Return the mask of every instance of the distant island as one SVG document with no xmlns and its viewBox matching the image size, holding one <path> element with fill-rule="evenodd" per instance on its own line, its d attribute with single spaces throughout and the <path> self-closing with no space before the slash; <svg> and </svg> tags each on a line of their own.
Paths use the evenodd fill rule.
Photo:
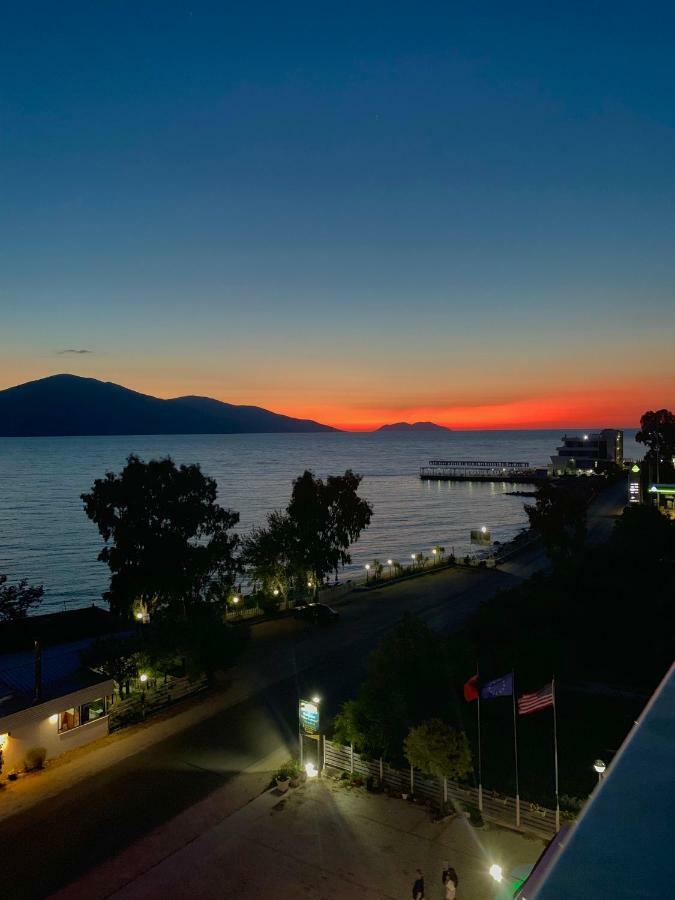
<svg viewBox="0 0 675 900">
<path fill-rule="evenodd" d="M 378 432 L 409 432 L 413 431 L 426 432 L 433 432 L 437 431 L 450 432 L 453 430 L 435 423 L 426 421 L 427 422 L 414 422 L 416 423 L 401 422 L 384 425 L 377 429 Z"/>
<path fill-rule="evenodd" d="M 207 397 L 187 396 L 170 399 L 162 399 L 140 393 L 113 383 L 66 374 L 61 374 L 33 381 L 0 391 L 0 437 L 181 434 L 273 433 L 334 432 L 339 430 L 312 420 L 299 419 L 275 413 L 259 407 L 233 405 Z"/>
</svg>

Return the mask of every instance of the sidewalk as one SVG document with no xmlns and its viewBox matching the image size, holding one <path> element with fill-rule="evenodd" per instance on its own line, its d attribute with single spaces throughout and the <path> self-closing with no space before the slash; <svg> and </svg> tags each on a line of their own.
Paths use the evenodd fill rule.
<svg viewBox="0 0 675 900">
<path fill-rule="evenodd" d="M 447 861 L 458 871 L 462 900 L 485 900 L 494 896 L 496 886 L 487 873 L 492 862 L 501 864 L 506 876 L 515 866 L 532 865 L 543 850 L 543 842 L 497 828 L 475 830 L 463 816 L 433 823 L 426 808 L 342 785 L 329 779 L 319 779 L 281 796 L 271 790 L 229 815 L 225 806 L 216 814 L 221 798 L 213 797 L 187 811 L 69 887 L 53 895 L 53 900 L 100 900 L 111 896 L 118 900 L 150 900 L 164 897 L 209 900 L 226 896 L 246 900 L 272 897 L 276 900 L 392 900 L 409 895 L 418 865 L 425 872 L 428 898 L 441 898 L 440 872 Z M 213 807 L 210 814 L 205 813 L 206 801 Z"/>
</svg>

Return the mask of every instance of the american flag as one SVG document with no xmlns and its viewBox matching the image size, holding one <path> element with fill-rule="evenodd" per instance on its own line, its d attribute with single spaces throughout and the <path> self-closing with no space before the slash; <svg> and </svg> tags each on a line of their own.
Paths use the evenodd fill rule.
<svg viewBox="0 0 675 900">
<path fill-rule="evenodd" d="M 526 694 L 521 695 L 518 699 L 518 711 L 521 716 L 530 713 L 543 709 L 554 704 L 553 688 L 553 684 L 549 683 L 534 693 Z"/>
</svg>

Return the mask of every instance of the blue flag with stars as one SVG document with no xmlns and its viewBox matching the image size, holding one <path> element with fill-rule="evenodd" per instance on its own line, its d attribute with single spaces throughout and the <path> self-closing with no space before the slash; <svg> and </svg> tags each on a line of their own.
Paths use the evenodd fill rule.
<svg viewBox="0 0 675 900">
<path fill-rule="evenodd" d="M 481 687 L 480 695 L 482 699 L 490 699 L 513 695 L 513 672 L 506 675 L 488 682 Z"/>
</svg>

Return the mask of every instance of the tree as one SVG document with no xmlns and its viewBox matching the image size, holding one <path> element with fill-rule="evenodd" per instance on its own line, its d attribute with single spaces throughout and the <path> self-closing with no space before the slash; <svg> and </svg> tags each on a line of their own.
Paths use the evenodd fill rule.
<svg viewBox="0 0 675 900">
<path fill-rule="evenodd" d="M 275 511 L 268 515 L 267 526 L 254 528 L 243 540 L 240 560 L 253 584 L 267 594 L 272 594 L 277 589 L 282 596 L 287 596 L 291 590 L 302 579 L 306 583 L 306 572 L 300 571 L 294 526 L 286 513 Z"/>
<path fill-rule="evenodd" d="M 361 711 L 358 702 L 352 699 L 345 702 L 340 711 L 336 716 L 333 725 L 333 739 L 338 742 L 344 744 L 351 744 L 358 749 L 361 750 L 365 748 L 366 738 L 361 720 Z"/>
<path fill-rule="evenodd" d="M 424 774 L 458 780 L 466 778 L 472 771 L 471 751 L 466 735 L 462 732 L 452 728 L 440 719 L 435 718 L 424 722 L 418 726 L 411 728 L 404 742 L 405 755 L 410 765 L 421 770 Z"/>
<path fill-rule="evenodd" d="M 567 559 L 584 547 L 586 534 L 586 510 L 588 499 L 586 485 L 581 483 L 558 485 L 550 482 L 546 482 L 538 488 L 535 505 L 525 505 L 525 510 L 532 528 L 539 533 L 551 558 L 556 560 Z"/>
<path fill-rule="evenodd" d="M 455 711 L 452 691 L 448 687 L 453 681 L 453 670 L 446 640 L 411 615 L 406 615 L 396 628 L 380 642 L 370 657 L 367 677 L 360 687 L 356 699 L 344 705 L 340 713 L 344 727 L 352 727 L 361 738 L 356 742 L 368 755 L 396 760 L 401 760 L 404 739 L 410 727 L 434 716 L 452 717 Z"/>
<path fill-rule="evenodd" d="M 139 640 L 135 638 L 123 637 L 106 637 L 96 641 L 82 653 L 82 661 L 84 665 L 113 679 L 117 686 L 121 698 L 125 689 L 129 692 L 129 682 L 138 675 L 138 661 L 137 656 L 141 648 Z"/>
<path fill-rule="evenodd" d="M 656 411 L 648 411 L 643 414 L 640 421 L 641 427 L 635 436 L 636 441 L 647 445 L 649 449 L 646 454 L 646 458 L 650 460 L 660 459 L 670 463 L 675 455 L 675 415 L 667 409 L 661 409 Z"/>
<path fill-rule="evenodd" d="M 81 495 L 87 516 L 95 522 L 106 545 L 97 557 L 109 566 L 111 573 L 110 590 L 106 596 L 113 610 L 128 616 L 135 602 L 144 602 L 151 613 L 164 612 L 185 616 L 190 606 L 202 602 L 218 600 L 212 589 L 216 583 L 222 591 L 234 582 L 237 564 L 233 555 L 239 539 L 228 532 L 239 520 L 239 514 L 216 504 L 217 488 L 216 481 L 203 475 L 198 465 L 177 465 L 169 458 L 144 462 L 132 454 L 119 476 L 109 471 L 103 479 L 97 479 L 90 493 Z"/>
<path fill-rule="evenodd" d="M 9 584 L 7 575 L 0 575 L 0 621 L 12 621 L 26 617 L 29 610 L 40 602 L 45 592 L 43 586 L 29 586 L 27 579 L 23 579 L 16 584 Z"/>
<path fill-rule="evenodd" d="M 315 586 L 324 582 L 327 575 L 332 572 L 338 573 L 339 566 L 352 562 L 348 547 L 357 541 L 362 531 L 369 525 L 372 514 L 372 506 L 357 493 L 362 477 L 348 470 L 341 476 L 329 476 L 325 482 L 307 470 L 293 482 L 292 496 L 287 511 L 294 533 L 297 560 L 301 563 Z"/>
</svg>

